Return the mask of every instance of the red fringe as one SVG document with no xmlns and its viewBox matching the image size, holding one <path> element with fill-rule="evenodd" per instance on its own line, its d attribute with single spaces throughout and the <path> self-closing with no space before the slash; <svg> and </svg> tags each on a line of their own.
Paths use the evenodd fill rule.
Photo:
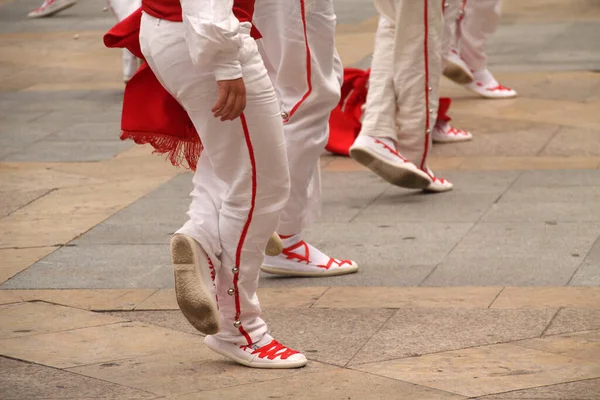
<svg viewBox="0 0 600 400">
<path fill-rule="evenodd" d="M 137 144 L 150 144 L 154 149 L 154 154 L 165 154 L 173 166 L 188 168 L 194 171 L 196 170 L 197 163 L 203 148 L 199 138 L 195 139 L 186 140 L 168 135 L 157 133 L 126 131 L 122 131 L 120 138 L 123 140 L 131 139 Z"/>
</svg>

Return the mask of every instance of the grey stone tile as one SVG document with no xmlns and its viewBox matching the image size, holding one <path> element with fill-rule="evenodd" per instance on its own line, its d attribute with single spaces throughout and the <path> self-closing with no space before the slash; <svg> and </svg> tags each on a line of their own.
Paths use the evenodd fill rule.
<svg viewBox="0 0 600 400">
<path fill-rule="evenodd" d="M 186 199 L 159 197 L 149 195 L 139 200 L 101 223 L 77 239 L 73 243 L 78 245 L 103 244 L 125 245 L 130 244 L 168 244 L 172 234 L 187 221 L 186 213 L 188 209 L 190 200 Z"/>
<path fill-rule="evenodd" d="M 80 105 L 74 110 L 68 110 L 52 111 L 34 120 L 37 122 L 47 124 L 60 124 L 67 120 L 72 124 L 83 123 L 99 123 L 109 121 L 120 121 L 121 115 L 119 109 L 104 110 L 100 109 L 96 104 L 89 104 L 85 106 Z"/>
<path fill-rule="evenodd" d="M 589 223 L 564 223 L 553 225 L 541 223 L 480 223 L 470 231 L 444 261 L 427 279 L 423 284 L 430 286 L 480 286 L 515 286 L 528 285 L 539 286 L 550 285 L 561 286 L 566 284 L 582 261 L 582 256 L 588 252 L 600 233 L 600 225 Z"/>
<path fill-rule="evenodd" d="M 45 288 L 50 289 L 73 288 L 154 288 L 173 287 L 173 281 L 169 247 L 168 245 L 109 245 L 87 246 L 71 246 L 63 247 L 3 284 L 0 288 Z"/>
<path fill-rule="evenodd" d="M 546 202 L 581 203 L 591 203 L 596 201 L 600 196 L 600 186 L 580 186 L 576 188 L 565 186 L 532 186 L 528 187 L 516 186 L 509 189 L 507 193 L 499 200 L 499 203 L 542 203 Z"/>
<path fill-rule="evenodd" d="M 21 191 L 7 192 L 0 194 L 2 200 L 0 203 L 0 218 L 4 217 L 21 208 L 26 205 L 50 192 L 50 190 L 38 190 L 34 191 Z"/>
<path fill-rule="evenodd" d="M 193 176 L 193 172 L 186 172 L 178 175 L 170 179 L 170 180 L 159 187 L 143 198 L 164 199 L 179 199 L 177 200 L 186 199 L 191 202 L 189 195 L 193 188 L 192 180 Z"/>
<path fill-rule="evenodd" d="M 121 132 L 120 125 L 120 120 L 113 120 L 115 121 L 100 123 L 82 123 L 76 124 L 66 129 L 58 131 L 44 139 L 48 141 L 112 141 L 110 140 L 118 141 Z"/>
<path fill-rule="evenodd" d="M 2 161 L 23 162 L 78 162 L 99 161 L 108 159 L 133 146 L 133 143 L 129 141 L 124 142 L 118 141 L 96 141 L 92 142 L 88 141 L 71 141 L 67 142 L 51 141 L 42 140 L 31 145 L 18 152 L 9 155 Z"/>
<path fill-rule="evenodd" d="M 596 170 L 537 170 L 535 171 L 524 171 L 514 183 L 513 188 L 517 189 L 535 187 L 571 187 L 571 190 L 578 190 L 573 187 L 584 187 L 593 186 L 600 187 L 600 173 Z"/>
<path fill-rule="evenodd" d="M 46 399 L 62 400 L 67 399 L 83 399 L 87 398 L 123 400 L 154 399 L 155 395 L 143 391 L 112 383 L 87 377 L 53 368 L 0 357 L 0 395 L 3 400 Z"/>
<path fill-rule="evenodd" d="M 559 311 L 546 331 L 544 335 L 551 335 L 576 332 L 590 330 L 600 329 L 600 310 L 590 309 L 584 309 L 564 308 Z"/>
<path fill-rule="evenodd" d="M 0 161 L 9 155 L 23 150 L 27 147 L 51 134 L 57 130 L 57 127 L 44 125 L 33 122 L 28 123 L 22 122 L 11 122 L 0 120 Z"/>
<path fill-rule="evenodd" d="M 335 172 L 324 172 L 322 178 L 322 214 L 319 221 L 324 222 L 349 222 L 358 215 L 364 209 L 387 190 L 391 186 L 370 172 L 358 172 L 350 174 Z"/>
<path fill-rule="evenodd" d="M 190 334 L 203 335 L 191 325 L 179 310 L 174 311 L 169 310 L 165 311 L 137 311 L 115 312 L 107 313 L 116 317 L 131 321 L 141 322 L 146 324 L 158 326 Z"/>
<path fill-rule="evenodd" d="M 504 342 L 527 338 L 539 337 L 557 310 L 515 310 L 471 309 L 399 309 L 389 321 L 376 333 L 353 359 L 350 364 L 353 365 L 421 355 L 431 353 Z"/>
<path fill-rule="evenodd" d="M 325 252 L 336 258 L 351 259 L 358 261 L 362 258 L 369 260 L 369 264 L 374 266 L 393 265 L 411 265 L 436 264 L 442 261 L 471 228 L 472 223 L 438 223 L 434 222 L 378 223 L 356 222 L 351 224 L 336 223 L 320 224 L 313 228 L 305 235 L 305 239 Z"/>
<path fill-rule="evenodd" d="M 369 258 L 364 255 L 356 260 L 359 265 L 359 271 L 354 274 L 339 276 L 314 278 L 304 277 L 289 277 L 273 275 L 261 272 L 259 286 L 262 287 L 283 287 L 336 286 L 417 286 L 427 277 L 437 265 L 405 265 L 374 263 L 369 261 L 375 258 Z"/>
<path fill-rule="evenodd" d="M 481 220 L 483 222 L 545 222 L 550 224 L 568 222 L 600 222 L 600 203 L 556 202 L 539 202 L 533 203 L 529 202 L 521 203 L 517 205 L 512 202 L 502 202 L 492 205 L 488 211 Z"/>
<path fill-rule="evenodd" d="M 497 200 L 500 195 L 488 193 L 473 193 L 463 192 L 458 189 L 454 191 L 441 194 L 424 194 L 420 192 L 409 192 L 394 188 L 381 197 L 358 215 L 354 221 L 361 223 L 371 222 L 377 224 L 384 224 L 406 222 L 433 222 L 458 223 L 477 222 Z"/>
<path fill-rule="evenodd" d="M 440 175 L 453 182 L 456 190 L 441 194 L 425 194 L 419 191 L 409 191 L 388 185 L 388 190 L 370 205 L 355 218 L 354 222 L 369 222 L 381 224 L 403 222 L 474 222 L 480 219 L 481 217 L 498 198 L 503 193 L 511 186 L 520 173 L 515 171 L 445 171 Z"/>
<path fill-rule="evenodd" d="M 168 244 L 171 235 L 187 221 L 187 213 L 191 199 L 189 195 L 192 189 L 192 173 L 185 173 L 176 176 L 150 193 L 141 198 L 95 227 L 77 239 L 73 243 L 78 245 L 101 244 Z"/>
<path fill-rule="evenodd" d="M 575 286 L 600 286 L 600 238 L 594 245 L 587 255 L 584 261 L 571 280 L 570 285 Z"/>
<path fill-rule="evenodd" d="M 580 381 L 546 386 L 522 390 L 513 391 L 494 395 L 480 397 L 479 400 L 597 400 L 600 395 L 600 379 L 591 379 Z"/>
<path fill-rule="evenodd" d="M 567 127 L 562 127 L 540 154 L 542 156 L 565 157 L 574 157 L 578 156 L 587 157 L 595 157 L 600 156 L 600 130 L 596 130 Z M 599 84 L 592 93 L 587 94 L 588 98 L 593 93 L 598 93 L 600 90 Z M 579 94 L 578 97 L 580 98 L 587 95 Z"/>
<path fill-rule="evenodd" d="M 338 365 L 345 365 L 393 314 L 395 310 L 351 309 L 295 309 L 293 313 L 284 309 L 269 309 L 264 311 L 264 317 L 267 322 L 274 337 L 291 347 L 303 351 L 306 356 L 312 360 Z"/>
<path fill-rule="evenodd" d="M 464 156 L 475 157 L 479 156 L 500 157 L 506 156 L 517 157 L 533 157 L 538 155 L 545 147 L 555 134 L 558 128 L 555 126 L 551 128 L 544 124 L 507 124 L 503 121 L 497 124 L 493 124 L 489 120 L 488 123 L 491 127 L 487 131 L 493 128 L 497 129 L 501 127 L 503 131 L 488 132 L 474 129 L 469 131 L 474 135 L 474 140 L 463 143 L 459 146 L 450 144 L 446 145 L 434 145 L 431 156 L 452 157 L 459 157 Z M 456 123 L 457 128 L 467 129 L 462 124 Z"/>
</svg>

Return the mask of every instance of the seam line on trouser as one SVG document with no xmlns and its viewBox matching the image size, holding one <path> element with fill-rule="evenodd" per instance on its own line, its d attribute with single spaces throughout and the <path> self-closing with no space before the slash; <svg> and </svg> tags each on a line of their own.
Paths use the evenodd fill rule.
<svg viewBox="0 0 600 400">
<path fill-rule="evenodd" d="M 241 233 L 236 252 L 236 259 L 235 263 L 236 269 L 233 275 L 233 282 L 235 297 L 235 306 L 236 310 L 235 321 L 240 321 L 238 328 L 240 332 L 245 338 L 250 346 L 253 343 L 250 337 L 243 327 L 240 320 L 241 312 L 241 308 L 238 287 L 238 283 L 241 265 L 241 256 L 242 248 L 246 238 L 252 219 L 255 206 L 257 186 L 256 163 L 253 148 L 245 116 L 242 112 L 240 116 L 242 126 L 245 140 L 250 160 L 252 173 L 252 185 L 251 204 L 247 219 L 243 229 Z"/>
<path fill-rule="evenodd" d="M 300 106 L 310 95 L 312 91 L 312 78 L 311 55 L 310 48 L 307 35 L 307 27 L 305 11 L 305 4 L 304 0 L 300 0 L 301 10 L 301 14 L 306 53 L 306 77 L 308 89 L 301 99 L 292 107 L 284 121 L 285 124 L 291 119 L 293 115 Z"/>
<path fill-rule="evenodd" d="M 423 170 L 425 167 L 427 155 L 429 148 L 430 125 L 429 106 L 429 80 L 428 45 L 428 4 L 429 0 L 425 0 L 424 3 L 424 57 L 425 79 L 425 121 L 426 133 L 425 137 L 424 150 L 420 167 Z"/>
</svg>

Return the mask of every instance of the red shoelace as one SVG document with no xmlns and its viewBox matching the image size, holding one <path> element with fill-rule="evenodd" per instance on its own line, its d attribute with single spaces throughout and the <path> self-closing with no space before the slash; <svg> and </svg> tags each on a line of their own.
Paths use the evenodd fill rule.
<svg viewBox="0 0 600 400">
<path fill-rule="evenodd" d="M 268 358 L 269 360 L 273 360 L 278 357 L 283 360 L 285 360 L 291 356 L 300 353 L 281 344 L 274 339 L 270 343 L 257 349 L 252 352 L 253 355 L 257 354 L 259 358 Z M 240 346 L 240 348 L 245 349 L 251 348 L 251 346 L 246 345 L 244 346 Z"/>
<path fill-rule="evenodd" d="M 307 243 L 302 240 L 296 244 L 287 248 L 282 251 L 282 254 L 286 256 L 288 260 L 297 260 L 301 262 L 305 262 L 307 264 L 311 264 L 310 257 L 310 250 Z M 327 270 L 335 263 L 339 268 L 345 264 L 352 264 L 350 260 L 339 260 L 329 257 L 329 262 L 325 265 L 315 264 L 317 267 L 326 269 Z M 295 253 L 293 251 L 301 247 L 304 247 L 304 255 Z"/>
</svg>

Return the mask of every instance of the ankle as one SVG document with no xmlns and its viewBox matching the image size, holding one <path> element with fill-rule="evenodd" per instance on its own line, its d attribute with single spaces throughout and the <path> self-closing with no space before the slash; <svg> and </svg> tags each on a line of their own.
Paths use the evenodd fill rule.
<svg viewBox="0 0 600 400">
<path fill-rule="evenodd" d="M 282 240 L 285 249 L 296 244 L 302 240 L 302 232 L 299 232 L 299 233 L 288 235 L 279 234 L 279 235 Z"/>
</svg>

